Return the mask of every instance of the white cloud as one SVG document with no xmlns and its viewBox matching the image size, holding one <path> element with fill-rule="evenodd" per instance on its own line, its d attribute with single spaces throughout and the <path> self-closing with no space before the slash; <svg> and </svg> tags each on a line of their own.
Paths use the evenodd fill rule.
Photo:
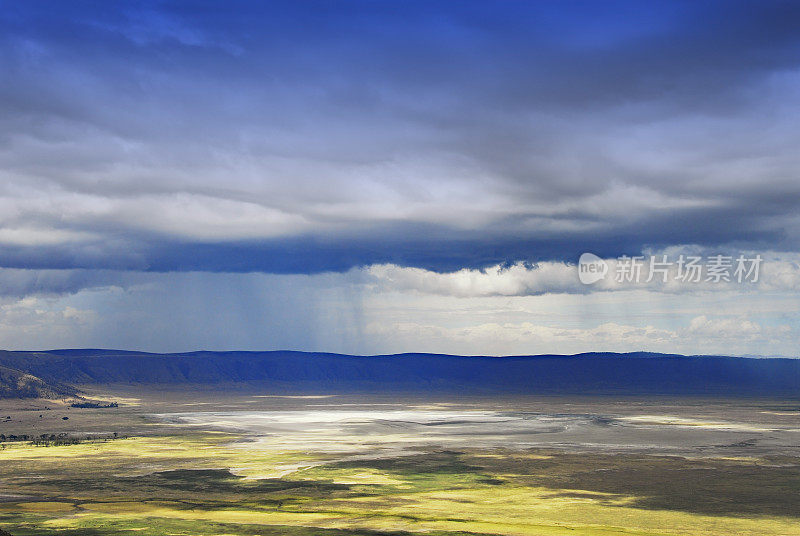
<svg viewBox="0 0 800 536">
<path fill-rule="evenodd" d="M 61 304 L 56 301 L 32 297 L 28 297 L 20 300 L 3 300 L 0 304 L 0 347 L 10 349 L 47 349 L 74 345 L 79 345 L 99 319 L 94 311 Z"/>
<path fill-rule="evenodd" d="M 758 336 L 762 334 L 762 327 L 758 324 L 744 318 L 733 318 L 711 319 L 705 315 L 701 315 L 692 319 L 687 331 L 692 335 L 697 336 L 719 338 L 729 338 L 733 340 L 740 338 L 750 338 Z"/>
<path fill-rule="evenodd" d="M 657 272 L 648 283 L 648 255 L 641 270 L 641 278 L 637 281 L 618 282 L 616 276 L 619 263 L 614 259 L 606 259 L 609 269 L 606 278 L 592 285 L 580 284 L 576 265 L 559 262 L 543 262 L 532 265 L 517 263 L 510 266 L 493 266 L 482 270 L 467 269 L 446 273 L 442 273 L 411 267 L 402 267 L 391 264 L 374 265 L 364 268 L 365 273 L 371 278 L 378 289 L 388 291 L 409 291 L 427 294 L 463 297 L 509 296 L 528 296 L 546 294 L 584 294 L 599 292 L 643 290 L 662 293 L 679 294 L 703 292 L 743 292 L 800 291 L 800 263 L 797 255 L 787 254 L 765 254 L 759 270 L 758 280 L 754 282 L 746 280 L 740 283 L 734 277 L 729 281 L 707 281 L 704 271 L 700 282 L 682 281 L 677 277 L 678 267 L 674 263 L 669 269 L 665 283 Z M 678 249 L 672 248 L 666 260 L 676 262 Z M 752 258 L 756 253 L 748 253 L 747 258 Z"/>
<path fill-rule="evenodd" d="M 562 263 L 546 262 L 531 268 L 519 263 L 507 267 L 495 266 L 483 270 L 465 269 L 449 273 L 439 273 L 417 268 L 400 267 L 392 264 L 374 265 L 365 268 L 366 273 L 376 281 L 380 288 L 385 290 L 412 291 L 423 293 L 464 297 L 497 296 L 516 296 L 563 292 L 570 293 L 583 293 L 589 290 L 578 282 L 576 267 Z"/>
</svg>

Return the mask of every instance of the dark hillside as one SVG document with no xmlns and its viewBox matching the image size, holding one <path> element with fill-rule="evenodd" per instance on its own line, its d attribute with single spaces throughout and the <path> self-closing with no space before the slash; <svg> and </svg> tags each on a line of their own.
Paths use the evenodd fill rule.
<svg viewBox="0 0 800 536">
<path fill-rule="evenodd" d="M 0 365 L 24 371 L 46 381 L 75 384 L 116 383 L 166 384 L 256 382 L 287 390 L 323 391 L 445 391 L 495 393 L 684 394 L 800 396 L 800 359 L 760 359 L 718 356 L 688 356 L 642 353 L 619 354 L 602 353 L 500 357 L 409 354 L 378 356 L 352 356 L 335 354 L 280 351 L 268 352 L 203 352 L 160 354 L 106 350 L 58 350 L 45 352 L 0 352 Z"/>
<path fill-rule="evenodd" d="M 51 399 L 70 398 L 77 397 L 78 393 L 74 388 L 55 382 L 49 382 L 25 372 L 4 366 L 0 366 L 0 398 L 40 398 Z"/>
</svg>

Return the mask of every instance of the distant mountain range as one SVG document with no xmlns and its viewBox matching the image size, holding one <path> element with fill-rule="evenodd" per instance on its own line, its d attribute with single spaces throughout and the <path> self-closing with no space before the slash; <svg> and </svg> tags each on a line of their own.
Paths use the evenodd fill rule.
<svg viewBox="0 0 800 536">
<path fill-rule="evenodd" d="M 718 356 L 691 356 L 645 353 L 589 353 L 573 355 L 546 355 L 499 357 L 428 354 L 409 354 L 362 356 L 284 351 L 256 352 L 200 352 L 163 354 L 128 351 L 86 349 L 36 352 L 0 351 L 3 382 L 17 385 L 16 392 L 27 392 L 19 385 L 40 385 L 43 392 L 67 389 L 64 385 L 124 383 L 129 384 L 219 384 L 252 383 L 277 392 L 384 392 L 391 391 L 450 392 L 488 394 L 660 394 L 752 396 L 800 396 L 800 359 L 764 359 Z"/>
</svg>

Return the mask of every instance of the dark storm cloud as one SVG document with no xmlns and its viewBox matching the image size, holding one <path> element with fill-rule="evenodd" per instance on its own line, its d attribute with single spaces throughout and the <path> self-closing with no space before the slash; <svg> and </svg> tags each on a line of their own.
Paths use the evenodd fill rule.
<svg viewBox="0 0 800 536">
<path fill-rule="evenodd" d="M 793 2 L 459 2 L 317 2 L 135 2 L 4 2 L 0 16 L 0 228 L 11 230 L 10 238 L 0 232 L 0 265 L 21 268 L 317 272 L 387 262 L 445 271 L 524 260 L 575 259 L 584 249 L 610 256 L 677 244 L 797 250 L 799 183 L 796 174 L 798 67 L 800 60 L 800 5 Z M 54 231 L 76 234 L 66 239 L 41 239 Z"/>
<path fill-rule="evenodd" d="M 703 210 L 660 215 L 635 225 L 620 225 L 595 233 L 534 234 L 477 233 L 425 225 L 408 224 L 371 230 L 360 234 L 291 237 L 268 240 L 230 240 L 223 242 L 178 241 L 162 236 L 141 236 L 113 246 L 104 244 L 0 247 L 0 254 L 6 267 L 55 270 L 64 268 L 171 272 L 176 271 L 247 272 L 261 271 L 280 274 L 344 271 L 354 267 L 386 263 L 418 267 L 438 272 L 456 271 L 462 268 L 480 268 L 519 261 L 532 262 L 554 260 L 575 262 L 582 252 L 591 251 L 606 258 L 638 253 L 644 248 L 660 249 L 675 244 L 696 244 L 716 253 L 715 247 L 754 249 L 790 249 L 788 245 L 797 243 L 773 228 L 760 224 L 758 218 L 735 211 Z"/>
</svg>

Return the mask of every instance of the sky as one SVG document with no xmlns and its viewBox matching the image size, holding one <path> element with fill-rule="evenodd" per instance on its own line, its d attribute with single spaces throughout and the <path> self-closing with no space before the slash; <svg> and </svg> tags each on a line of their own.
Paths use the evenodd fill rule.
<svg viewBox="0 0 800 536">
<path fill-rule="evenodd" d="M 645 350 L 694 354 L 798 356 L 800 322 L 800 4 L 786 1 L 496 1 L 228 1 L 0 1 L 0 349 L 95 347 L 157 351 L 290 349 L 365 354 L 417 351 L 490 355 Z M 682 281 L 678 259 L 699 256 L 704 267 L 718 254 L 732 259 L 729 280 Z M 666 280 L 625 281 L 622 257 L 640 257 L 644 266 L 665 255 L 671 264 Z M 587 251 L 605 261 L 606 278 L 590 285 L 579 281 L 579 257 Z M 738 282 L 735 270 L 738 258 L 759 259 L 759 273 Z"/>
</svg>

